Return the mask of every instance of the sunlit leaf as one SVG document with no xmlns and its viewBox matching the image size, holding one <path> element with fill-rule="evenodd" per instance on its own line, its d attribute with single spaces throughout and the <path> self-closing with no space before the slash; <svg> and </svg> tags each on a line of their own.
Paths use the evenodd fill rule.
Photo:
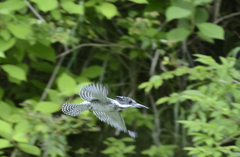
<svg viewBox="0 0 240 157">
<path fill-rule="evenodd" d="M 27 153 L 39 156 L 41 152 L 41 150 L 37 147 L 32 145 L 21 143 L 18 144 L 18 145 L 20 149 Z"/>
<path fill-rule="evenodd" d="M 147 4 L 149 2 L 146 0 L 128 0 L 134 2 L 134 3 L 143 4 Z"/>
<path fill-rule="evenodd" d="M 179 7 L 173 6 L 169 7 L 168 7 L 166 11 L 167 21 L 170 21 L 174 19 L 178 19 L 186 17 L 188 17 L 191 13 L 190 11 Z"/>
<path fill-rule="evenodd" d="M 66 1 L 62 3 L 61 4 L 61 5 L 65 11 L 66 10 L 68 13 L 73 14 L 84 14 L 84 9 L 82 5 L 76 4 L 70 1 Z"/>
<path fill-rule="evenodd" d="M 2 101 L 0 101 L 0 117 L 4 119 L 7 119 L 11 112 L 11 107 L 6 103 Z"/>
<path fill-rule="evenodd" d="M 52 15 L 55 20 L 60 20 L 62 16 L 60 11 L 58 10 L 52 10 L 51 13 L 51 17 Z"/>
<path fill-rule="evenodd" d="M 158 105 L 162 104 L 168 101 L 169 99 L 169 97 L 161 97 L 163 98 L 159 98 L 156 102 L 157 106 Z"/>
<path fill-rule="evenodd" d="M 26 75 L 23 69 L 19 68 L 18 66 L 7 64 L 3 65 L 1 67 L 7 74 L 8 72 L 8 75 L 18 80 L 21 80 L 26 81 Z"/>
<path fill-rule="evenodd" d="M 8 23 L 7 27 L 8 29 L 12 34 L 18 38 L 23 39 L 28 39 L 26 38 L 32 34 L 32 31 L 30 25 L 29 25 L 25 23 L 18 24 L 12 23 Z"/>
<path fill-rule="evenodd" d="M 15 123 L 21 121 L 22 119 L 22 115 L 18 114 L 13 114 L 8 117 L 8 121 L 11 122 Z"/>
<path fill-rule="evenodd" d="M 3 2 L 1 6 L 0 13 L 7 14 L 8 14 L 13 11 L 22 9 L 22 8 L 26 7 L 26 3 L 25 5 L 24 1 L 20 0 L 8 0 L 4 2 Z"/>
<path fill-rule="evenodd" d="M 157 75 L 153 75 L 150 79 L 149 81 L 152 82 L 155 88 L 156 89 L 160 87 L 162 85 L 163 81 L 161 77 L 162 76 Z"/>
<path fill-rule="evenodd" d="M 29 140 L 26 134 L 27 133 L 15 133 L 17 134 L 13 134 L 12 138 L 16 141 L 18 142 L 22 142 L 27 143 L 29 142 Z"/>
<path fill-rule="evenodd" d="M 47 102 L 47 101 L 45 102 L 39 102 L 35 107 L 35 111 L 39 111 L 43 113 L 52 113 L 56 112 L 60 110 L 60 104 L 55 103 L 51 102 Z"/>
<path fill-rule="evenodd" d="M 125 142 L 134 142 L 135 141 L 134 138 L 127 137 L 120 139 Z"/>
<path fill-rule="evenodd" d="M 224 39 L 224 32 L 223 28 L 217 25 L 210 23 L 204 22 L 206 23 L 201 23 L 197 25 L 197 26 L 201 33 L 202 33 L 206 36 L 212 38 L 220 39 Z"/>
<path fill-rule="evenodd" d="M 108 19 L 111 19 L 118 14 L 118 11 L 116 6 L 110 3 L 105 3 L 107 2 L 103 3 L 102 3 L 99 8 L 99 9 L 104 16 Z"/>
<path fill-rule="evenodd" d="M 76 87 L 76 83 L 74 79 L 68 75 L 64 73 L 58 78 L 57 83 L 58 87 L 61 92 L 65 95 L 72 95 L 74 92 L 74 88 Z"/>
<path fill-rule="evenodd" d="M 9 49 L 15 44 L 16 40 L 15 38 L 10 38 L 12 39 L 6 40 L 0 39 L 0 43 L 1 47 L 0 45 L 0 51 L 3 51 L 1 52 L 8 50 Z"/>
<path fill-rule="evenodd" d="M 185 29 L 186 28 L 175 28 L 177 29 L 173 29 L 167 33 L 167 38 L 168 40 L 181 41 L 185 39 L 190 35 L 190 31 Z"/>
<path fill-rule="evenodd" d="M 4 148 L 11 147 L 13 146 L 9 140 L 4 139 L 0 138 L 0 149 Z"/>
<path fill-rule="evenodd" d="M 205 35 L 201 32 L 197 32 L 197 35 L 202 39 L 210 43 L 214 43 L 214 40 L 211 38 Z"/>
<path fill-rule="evenodd" d="M 56 0 L 38 0 L 36 1 L 38 5 L 38 6 L 40 9 L 41 10 L 45 12 L 55 9 L 58 5 L 58 1 Z"/>
<path fill-rule="evenodd" d="M 4 121 L 0 120 L 0 127 L 1 125 L 0 130 L 0 135 L 5 138 L 8 139 L 10 139 L 12 132 L 12 125 L 11 124 Z"/>
<path fill-rule="evenodd" d="M 6 29 L 1 29 L 0 32 L 0 36 L 2 36 L 4 40 L 9 40 L 11 36 L 10 32 Z"/>
<path fill-rule="evenodd" d="M 123 152 L 126 153 L 135 153 L 134 150 L 136 147 L 137 146 L 131 145 L 133 146 L 129 146 L 125 148 Z"/>
<path fill-rule="evenodd" d="M 25 133 L 26 131 L 27 129 L 28 131 L 29 126 L 30 126 L 28 121 L 24 120 L 25 121 L 22 121 L 16 124 L 14 128 L 14 133 L 17 133 L 15 134 L 20 133 Z"/>
<path fill-rule="evenodd" d="M 48 90 L 48 95 L 50 100 L 56 103 L 62 104 L 64 101 L 63 97 L 61 96 L 60 95 L 59 91 L 51 89 Z"/>
<path fill-rule="evenodd" d="M 96 77 L 100 76 L 100 75 L 102 72 L 102 67 L 100 66 L 94 65 L 96 66 L 91 66 L 83 70 L 83 72 L 81 74 L 82 77 L 92 78 L 96 78 Z"/>
</svg>

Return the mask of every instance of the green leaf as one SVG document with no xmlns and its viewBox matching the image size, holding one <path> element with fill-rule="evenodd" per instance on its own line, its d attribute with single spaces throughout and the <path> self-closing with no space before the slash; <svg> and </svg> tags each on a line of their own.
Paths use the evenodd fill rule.
<svg viewBox="0 0 240 157">
<path fill-rule="evenodd" d="M 64 73 L 58 78 L 57 83 L 59 89 L 63 94 L 68 96 L 73 94 L 74 93 L 74 89 L 76 85 L 76 83 L 74 79 L 68 75 Z"/>
<path fill-rule="evenodd" d="M 5 52 L 1 52 L 0 50 L 0 58 L 6 58 L 6 57 L 4 53 Z"/>
<path fill-rule="evenodd" d="M 141 83 L 138 87 L 140 89 L 146 88 L 149 84 L 149 82 L 145 82 Z"/>
<path fill-rule="evenodd" d="M 129 1 L 140 4 L 148 4 L 148 1 L 146 0 L 129 0 Z"/>
<path fill-rule="evenodd" d="M 28 121 L 24 120 L 25 121 L 22 121 L 16 124 L 14 128 L 14 132 L 15 134 L 20 133 L 24 133 L 28 130 L 29 126 L 30 126 Z"/>
<path fill-rule="evenodd" d="M 150 82 L 152 82 L 156 90 L 158 88 L 162 85 L 163 82 L 161 76 L 157 75 L 155 75 L 150 78 Z"/>
<path fill-rule="evenodd" d="M 53 102 L 61 104 L 61 102 L 62 104 L 64 100 L 62 96 L 61 97 L 59 91 L 51 89 L 50 89 L 46 92 L 48 92 L 49 99 Z"/>
<path fill-rule="evenodd" d="M 240 148 L 240 139 L 237 139 L 236 144 L 236 146 Z"/>
<path fill-rule="evenodd" d="M 91 66 L 83 70 L 81 74 L 82 77 L 92 78 L 96 78 L 96 77 L 100 76 L 100 75 L 102 72 L 102 67 L 100 66 L 94 65 L 96 66 Z"/>
<path fill-rule="evenodd" d="M 14 65 L 6 64 L 4 65 L 1 66 L 1 67 L 7 74 L 8 72 L 8 75 L 18 80 L 21 80 L 26 81 L 26 75 L 23 69 L 20 68 Z"/>
<path fill-rule="evenodd" d="M 4 52 L 5 51 L 9 49 L 15 44 L 16 40 L 15 38 L 10 38 L 12 39 L 6 40 L 0 39 L 0 43 L 1 47 L 0 45 L 0 51 Z"/>
<path fill-rule="evenodd" d="M 4 148 L 11 147 L 13 146 L 10 141 L 9 141 L 5 139 L 0 138 L 0 149 Z"/>
<path fill-rule="evenodd" d="M 73 14 L 84 14 L 84 9 L 82 5 L 78 5 L 70 1 L 66 1 L 66 2 L 61 3 L 61 5 L 65 11 L 66 10 L 68 13 Z"/>
<path fill-rule="evenodd" d="M 177 29 L 173 29 L 167 33 L 167 40 L 168 40 L 172 41 L 170 40 L 177 41 L 181 41 L 185 39 L 190 35 L 190 31 L 185 29 L 186 28 L 175 28 Z"/>
<path fill-rule="evenodd" d="M 22 119 L 22 115 L 18 114 L 13 114 L 8 117 L 8 121 L 11 122 L 15 123 L 21 121 Z"/>
<path fill-rule="evenodd" d="M 35 111 L 39 111 L 43 113 L 52 113 L 56 112 L 60 110 L 60 105 L 56 103 L 50 102 L 44 101 L 46 102 L 39 102 L 35 107 Z"/>
<path fill-rule="evenodd" d="M 2 101 L 0 101 L 0 117 L 4 119 L 7 119 L 9 116 L 11 112 L 11 107 L 6 103 Z"/>
<path fill-rule="evenodd" d="M 18 144 L 18 145 L 20 149 L 27 153 L 39 156 L 41 152 L 41 150 L 37 147 L 32 145 L 21 143 Z"/>
<path fill-rule="evenodd" d="M 0 36 L 2 36 L 4 40 L 9 40 L 11 36 L 10 32 L 6 29 L 1 29 L 0 32 Z"/>
<path fill-rule="evenodd" d="M 204 5 L 205 3 L 209 3 L 213 1 L 214 0 L 194 0 L 193 3 L 195 6 L 200 5 Z"/>
<path fill-rule="evenodd" d="M 205 97 L 205 96 L 202 92 L 195 90 L 186 90 L 183 92 L 181 93 L 184 94 L 191 96 L 196 96 Z"/>
<path fill-rule="evenodd" d="M 39 43 L 37 43 L 28 48 L 28 51 L 29 53 L 34 55 L 43 59 L 45 59 L 49 61 L 55 62 L 55 50 L 51 47 L 46 46 Z"/>
<path fill-rule="evenodd" d="M 8 23 L 7 26 L 8 30 L 15 36 L 18 38 L 23 39 L 28 39 L 26 38 L 32 34 L 32 31 L 30 25 L 24 23 L 18 24 L 12 23 Z"/>
<path fill-rule="evenodd" d="M 116 6 L 110 3 L 105 3 L 107 2 L 103 3 L 99 6 L 100 13 L 101 12 L 107 19 L 111 19 L 118 14 L 118 11 Z"/>
<path fill-rule="evenodd" d="M 0 120 L 0 127 L 1 125 L 0 130 L 0 135 L 5 138 L 7 139 L 11 139 L 12 129 L 12 125 L 11 124 L 4 121 Z"/>
<path fill-rule="evenodd" d="M 134 142 L 135 140 L 134 139 L 129 137 L 125 137 L 125 138 L 120 139 L 125 142 Z"/>
<path fill-rule="evenodd" d="M 162 104 L 168 101 L 169 99 L 169 97 L 163 97 L 159 99 L 156 101 L 157 106 L 158 105 Z"/>
<path fill-rule="evenodd" d="M 188 17 L 191 13 L 190 11 L 179 7 L 173 6 L 169 7 L 168 7 L 166 11 L 167 21 L 170 21 L 174 19 L 178 19 Z"/>
<path fill-rule="evenodd" d="M 60 20 L 62 16 L 60 11 L 58 10 L 53 10 L 50 12 L 52 17 L 56 20 Z"/>
<path fill-rule="evenodd" d="M 197 26 L 201 33 L 202 33 L 206 36 L 212 38 L 220 39 L 224 39 L 224 32 L 223 28 L 220 27 L 220 26 L 210 23 L 204 22 L 206 23 L 201 23 L 197 25 Z"/>
<path fill-rule="evenodd" d="M 198 23 L 206 22 L 208 20 L 209 16 L 209 15 L 206 9 L 204 8 L 197 8 L 195 12 L 194 19 L 195 21 L 193 22 Z"/>
<path fill-rule="evenodd" d="M 56 8 L 57 8 L 58 4 L 58 1 L 56 0 L 38 0 L 35 2 L 39 5 L 38 6 L 40 9 L 41 10 L 45 12 L 52 10 Z"/>
<path fill-rule="evenodd" d="M 52 73 L 53 69 L 54 71 L 54 66 L 48 62 L 33 62 L 31 65 L 31 67 L 39 71 L 48 72 L 48 73 Z"/>
<path fill-rule="evenodd" d="M 197 32 L 197 35 L 202 39 L 210 43 L 214 43 L 214 40 L 211 38 L 205 35 L 201 32 Z"/>
<path fill-rule="evenodd" d="M 127 147 L 126 147 L 123 152 L 126 153 L 135 153 L 134 150 L 136 147 L 137 146 L 132 145 Z"/>
<path fill-rule="evenodd" d="M 16 124 L 14 130 L 14 135 L 12 136 L 15 141 L 22 142 L 27 142 L 25 143 L 29 142 L 29 140 L 27 136 L 27 133 L 29 132 L 27 132 L 29 128 L 29 122 L 24 120 L 25 121 L 22 121 Z"/>
<path fill-rule="evenodd" d="M 29 141 L 28 137 L 27 137 L 26 133 L 16 133 L 18 134 L 14 134 L 12 137 L 15 141 L 20 142 L 28 143 Z"/>
<path fill-rule="evenodd" d="M 8 0 L 6 1 L 1 4 L 0 13 L 7 14 L 8 14 L 13 11 L 22 9 L 22 8 L 26 7 L 26 3 L 25 5 L 24 1 L 20 0 Z"/>
</svg>

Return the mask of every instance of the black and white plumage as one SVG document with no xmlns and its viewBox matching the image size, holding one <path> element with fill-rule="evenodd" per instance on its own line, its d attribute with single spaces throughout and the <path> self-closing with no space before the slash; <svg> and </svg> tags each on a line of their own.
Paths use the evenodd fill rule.
<svg viewBox="0 0 240 157">
<path fill-rule="evenodd" d="M 139 104 L 135 101 L 129 97 L 117 96 L 113 99 L 108 98 L 107 96 L 109 93 L 109 89 L 107 86 L 103 86 L 100 84 L 91 84 L 86 86 L 85 86 L 80 90 L 79 95 L 85 101 L 79 104 L 76 104 L 66 103 L 62 106 L 62 110 L 64 113 L 68 115 L 75 116 L 81 113 L 86 110 L 93 111 L 93 112 L 101 121 L 105 122 L 115 128 L 125 132 L 128 132 L 130 136 L 135 138 L 137 135 L 136 133 L 129 130 L 127 130 L 125 123 L 119 112 L 120 110 L 128 108 L 147 108 L 148 110 L 148 107 Z"/>
</svg>

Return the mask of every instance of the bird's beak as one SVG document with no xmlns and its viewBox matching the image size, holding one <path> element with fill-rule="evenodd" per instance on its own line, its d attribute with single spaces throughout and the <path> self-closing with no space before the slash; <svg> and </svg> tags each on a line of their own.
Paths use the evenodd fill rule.
<svg viewBox="0 0 240 157">
<path fill-rule="evenodd" d="M 149 108 L 145 106 L 137 103 L 138 104 L 134 104 L 134 107 L 139 108 L 144 108 L 148 109 Z"/>
</svg>

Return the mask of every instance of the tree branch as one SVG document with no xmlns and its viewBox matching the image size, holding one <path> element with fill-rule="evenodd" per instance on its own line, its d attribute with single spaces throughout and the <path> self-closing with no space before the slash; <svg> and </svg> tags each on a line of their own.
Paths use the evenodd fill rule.
<svg viewBox="0 0 240 157">
<path fill-rule="evenodd" d="M 236 16 L 240 15 L 240 12 L 236 12 L 238 13 L 233 13 L 225 16 L 216 20 L 215 22 L 214 20 L 214 24 L 216 24 L 226 19 Z"/>
<path fill-rule="evenodd" d="M 219 13 L 221 5 L 221 1 L 223 0 L 215 0 L 214 7 L 213 21 L 214 21 L 219 17 Z"/>
<path fill-rule="evenodd" d="M 62 56 L 59 60 L 51 76 L 45 89 L 41 97 L 40 101 L 44 101 L 47 95 L 48 89 L 50 89 L 52 85 L 53 81 L 54 81 L 57 74 L 63 61 L 65 57 L 66 56 Z M 68 47 L 65 45 L 63 45 L 65 50 L 65 51 L 69 51 Z"/>
<path fill-rule="evenodd" d="M 57 56 L 56 58 L 58 58 L 66 55 L 72 52 L 73 50 L 83 47 L 93 46 L 98 47 L 115 47 L 130 48 L 137 48 L 135 47 L 130 45 L 126 45 L 125 47 L 125 45 L 115 44 L 101 44 L 91 43 L 87 43 L 85 44 L 81 44 L 72 49 L 65 51 Z"/>
<path fill-rule="evenodd" d="M 39 20 L 44 21 L 45 21 L 41 16 L 34 8 L 27 0 L 23 0 L 27 5 L 30 9 L 35 15 Z"/>
</svg>

